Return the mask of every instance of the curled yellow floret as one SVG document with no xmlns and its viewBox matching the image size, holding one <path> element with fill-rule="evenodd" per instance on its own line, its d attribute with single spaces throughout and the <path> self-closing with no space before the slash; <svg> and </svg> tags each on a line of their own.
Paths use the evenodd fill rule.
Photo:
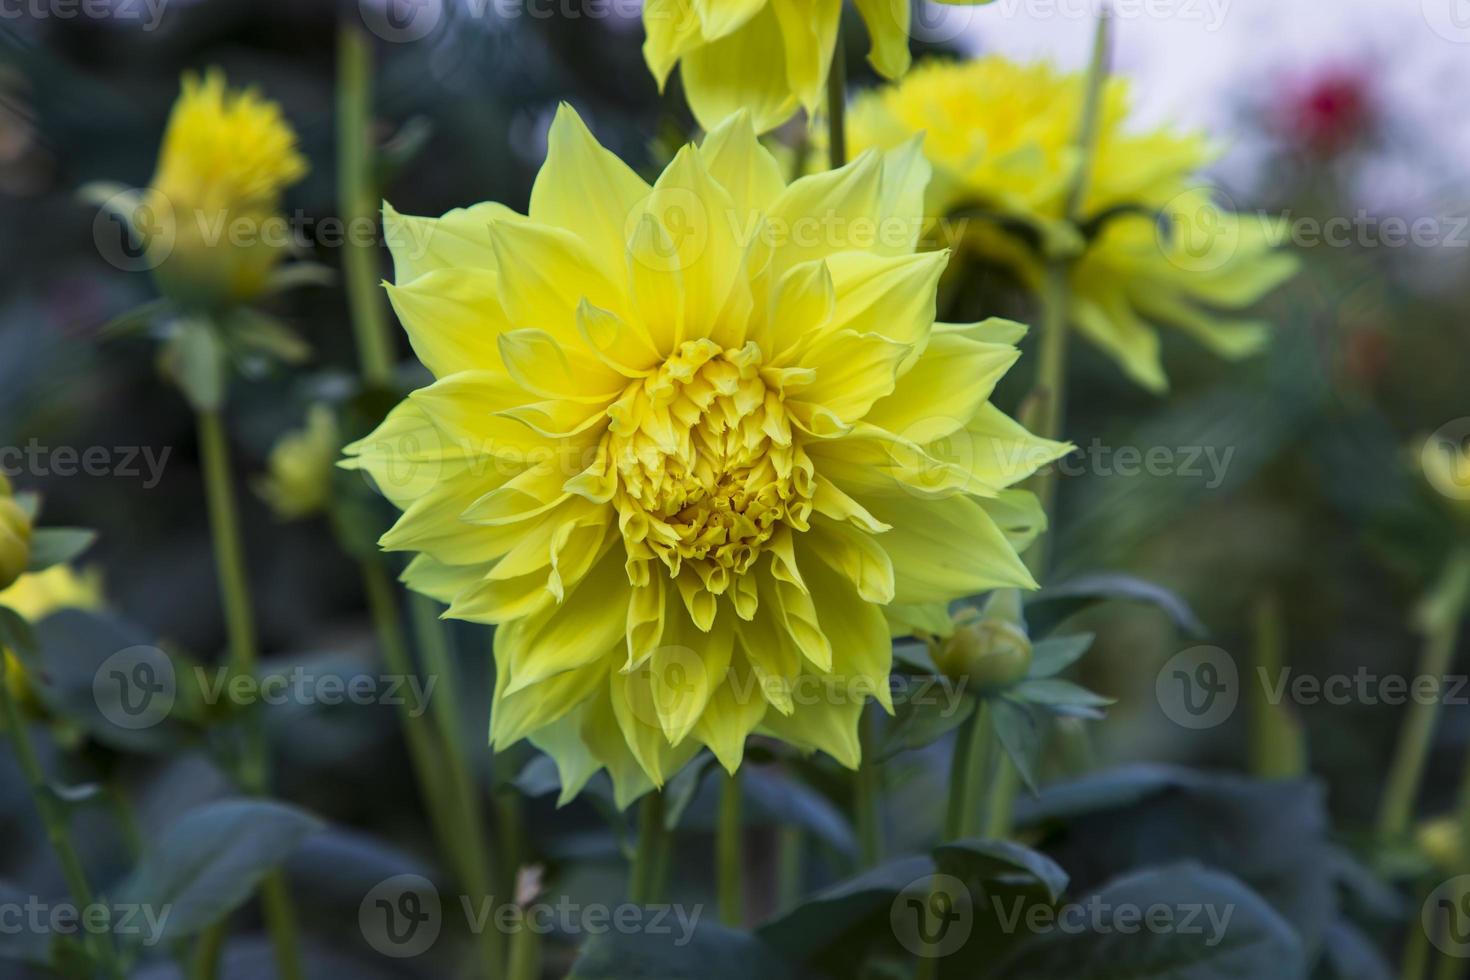
<svg viewBox="0 0 1470 980">
<path fill-rule="evenodd" d="M 1008 267 L 1028 289 L 1040 291 L 1048 257 L 1073 257 L 1070 312 L 1075 327 L 1112 357 L 1134 381 L 1153 391 L 1166 389 L 1157 326 L 1176 327 L 1225 357 L 1240 357 L 1261 348 L 1268 336 L 1266 323 L 1229 313 L 1251 305 L 1296 272 L 1296 258 L 1275 248 L 1283 237 L 1279 221 L 1234 213 L 1199 175 L 1216 151 L 1200 134 L 1182 134 L 1166 128 L 1139 133 L 1130 123 L 1131 99 L 1126 79 L 1109 78 L 1103 91 L 1096 153 L 1084 180 L 1078 229 L 1066 221 L 1069 192 L 1083 163 L 1076 142 L 1086 78 L 1042 64 L 1020 65 L 994 55 L 966 63 L 934 61 L 917 66 L 899 83 L 856 98 L 848 124 L 852 148 L 899 146 L 916 133 L 926 132 L 925 153 L 936 171 L 928 193 L 928 213 L 949 223 L 944 236 L 961 240 L 971 257 Z"/>
<path fill-rule="evenodd" d="M 597 143 L 570 107 L 558 112 L 526 217 L 489 202 L 429 220 L 385 211 L 397 276 L 388 293 L 418 356 L 438 380 L 398 405 L 376 432 L 348 447 L 344 465 L 365 470 L 403 513 L 381 545 L 414 554 L 406 584 L 449 605 L 447 616 L 496 625 L 492 740 L 500 748 L 526 737 L 556 757 L 568 799 L 600 768 L 609 771 L 621 804 L 669 778 L 704 745 L 733 771 L 749 733 L 759 732 L 858 764 L 857 717 L 870 697 L 888 706 L 892 627 L 935 615 L 950 599 L 1001 586 L 1035 586 L 1017 553 L 1045 524 L 1033 496 L 1011 487 L 1068 447 L 1034 437 L 987 402 L 991 389 L 1017 357 L 1015 323 L 936 324 L 936 288 L 947 255 L 916 252 L 927 171 L 916 139 L 885 155 L 870 151 L 840 170 L 787 182 L 743 113 L 679 152 L 652 187 Z"/>
</svg>

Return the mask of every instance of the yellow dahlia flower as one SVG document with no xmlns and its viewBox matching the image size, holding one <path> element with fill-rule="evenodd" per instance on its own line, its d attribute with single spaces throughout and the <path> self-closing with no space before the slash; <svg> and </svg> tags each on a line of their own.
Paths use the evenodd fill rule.
<svg viewBox="0 0 1470 980">
<path fill-rule="evenodd" d="M 1075 144 L 1085 87 L 1084 75 L 1059 72 L 1047 64 L 1017 65 L 997 56 L 964 63 L 934 61 L 917 67 L 900 83 L 856 98 L 848 122 L 852 148 L 898 146 L 918 132 L 928 132 L 924 150 L 935 171 L 926 203 L 929 215 L 950 215 L 972 257 L 1008 266 L 1029 289 L 1040 290 L 1048 256 L 1073 256 L 1071 317 L 1076 328 L 1111 355 L 1136 382 L 1156 392 L 1167 388 L 1155 326 L 1168 325 L 1188 333 L 1223 356 L 1239 358 L 1256 350 L 1266 341 L 1266 324 L 1220 313 L 1249 306 L 1296 271 L 1296 259 L 1273 249 L 1281 234 L 1274 221 L 1238 215 L 1218 206 L 1198 173 L 1216 154 L 1204 137 L 1165 129 L 1142 133 L 1129 131 L 1130 96 L 1126 80 L 1109 78 L 1102 98 L 1098 142 L 1081 203 L 1081 226 L 1099 222 L 1100 230 L 1087 241 L 1066 221 L 1067 197 L 1082 161 Z"/>
<path fill-rule="evenodd" d="M 842 8 L 842 0 L 647 0 L 642 11 L 646 35 L 643 54 L 662 91 L 675 64 L 680 64 L 684 89 L 696 120 L 708 131 L 740 108 L 750 111 L 757 132 L 769 131 L 787 120 L 801 107 L 812 115 L 821 102 L 837 39 Z M 854 0 L 871 38 L 869 61 L 881 75 L 897 79 L 909 68 L 910 0 Z M 989 0 L 955 0 L 961 3 Z"/>
<path fill-rule="evenodd" d="M 1045 523 L 1031 495 L 1009 488 L 1067 448 L 1035 438 L 986 402 L 994 383 L 1018 357 L 1014 324 L 935 324 L 935 294 L 945 254 L 914 254 L 926 170 L 916 141 L 789 184 L 743 113 L 679 152 L 651 187 L 595 141 L 572 109 L 558 111 L 526 217 L 489 203 L 428 220 L 385 211 L 397 276 L 388 293 L 418 356 L 438 380 L 401 403 L 374 434 L 348 447 L 345 466 L 365 470 L 404 514 L 380 541 L 385 549 L 418 552 L 403 577 L 409 586 L 450 605 L 446 616 L 497 625 L 491 740 L 500 748 L 526 737 L 556 757 L 568 799 L 601 767 L 610 771 L 620 806 L 668 778 L 703 745 L 733 772 L 754 730 L 858 764 L 857 718 L 869 695 L 889 706 L 890 624 L 991 587 L 1035 585 L 1016 553 Z"/>
<path fill-rule="evenodd" d="M 135 218 L 149 247 L 155 275 L 163 291 L 184 303 L 209 305 L 247 300 L 262 290 L 272 269 L 286 254 L 291 239 L 281 209 L 282 190 L 305 176 L 308 164 L 296 148 L 296 137 L 277 105 L 250 89 L 228 89 L 222 72 L 212 69 L 202 77 L 186 74 L 164 136 L 156 172 Z"/>
<path fill-rule="evenodd" d="M 271 508 L 279 519 L 288 521 L 307 517 L 324 510 L 330 499 L 332 472 L 340 451 L 341 441 L 335 416 L 329 405 L 315 404 L 310 407 L 304 428 L 285 434 L 271 450 L 267 462 L 267 472 L 256 484 L 257 493 Z"/>
<path fill-rule="evenodd" d="M 100 576 L 94 572 L 78 572 L 69 566 L 63 564 L 52 566 L 42 571 L 22 575 L 10 586 L 0 591 L 0 607 L 8 607 L 33 624 L 63 609 L 97 610 L 104 604 Z M 4 649 L 4 681 L 17 702 L 34 709 L 38 705 L 28 675 L 19 659 L 8 649 Z"/>
<path fill-rule="evenodd" d="M 9 480 L 0 473 L 0 589 L 6 589 L 23 574 L 30 560 L 32 532 L 31 520 L 23 508 L 15 501 Z"/>
</svg>

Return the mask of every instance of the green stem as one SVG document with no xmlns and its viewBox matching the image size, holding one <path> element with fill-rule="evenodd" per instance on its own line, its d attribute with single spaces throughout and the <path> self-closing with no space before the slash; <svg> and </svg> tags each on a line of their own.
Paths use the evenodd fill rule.
<svg viewBox="0 0 1470 980">
<path fill-rule="evenodd" d="M 659 903 L 663 891 L 662 870 L 667 833 L 664 822 L 664 800 L 660 791 L 655 790 L 646 794 L 641 801 L 638 818 L 638 836 L 632 864 L 629 888 L 630 901 L 645 905 Z"/>
<path fill-rule="evenodd" d="M 368 227 L 377 217 L 377 195 L 370 176 L 374 155 L 370 130 L 372 53 L 369 40 L 363 29 L 345 21 L 339 29 L 338 50 L 337 113 L 339 206 L 347 228 Z M 385 386 L 391 383 L 394 359 L 392 337 L 377 285 L 379 277 L 376 248 L 345 246 L 343 260 L 346 288 L 362 373 L 370 384 Z"/>
<path fill-rule="evenodd" d="M 741 790 L 739 771 L 725 774 L 723 779 L 718 818 L 716 847 L 717 859 L 717 885 L 720 923 L 733 927 L 742 926 L 744 917 L 744 896 L 742 844 L 743 840 Z"/>
<path fill-rule="evenodd" d="M 972 714 L 958 729 L 952 761 L 948 802 L 944 832 L 945 841 L 981 835 L 992 818 L 985 813 L 985 802 L 995 797 L 995 788 L 992 784 L 998 768 L 992 765 L 991 736 L 988 712 L 984 699 L 979 699 Z"/>
<path fill-rule="evenodd" d="M 508 965 L 506 975 L 509 980 L 536 980 L 540 976 L 541 960 L 540 935 L 526 923 L 523 917 L 511 939 Z"/>
<path fill-rule="evenodd" d="M 1294 779 L 1306 772 L 1305 750 L 1299 724 L 1284 703 L 1272 703 L 1267 696 L 1267 684 L 1248 684 L 1251 710 L 1250 745 L 1251 772 L 1261 779 Z M 1273 595 L 1266 595 L 1257 602 L 1254 617 L 1255 665 L 1260 678 L 1275 678 L 1283 675 L 1285 653 L 1284 627 L 1280 603 Z"/>
<path fill-rule="evenodd" d="M 827 110 L 829 169 L 838 169 L 847 163 L 847 148 L 845 118 L 846 61 L 843 35 L 839 24 L 827 82 Z"/>
<path fill-rule="evenodd" d="M 12 740 L 14 751 L 39 813 L 49 842 L 62 868 L 73 902 L 80 911 L 93 906 L 93 895 L 78 854 L 72 841 L 65 809 L 52 791 L 29 737 L 28 731 L 7 685 L 0 682 L 0 710 L 4 717 L 4 725 Z M 109 932 L 87 934 L 85 942 L 88 952 L 95 965 L 111 980 L 121 980 L 125 977 Z"/>
<path fill-rule="evenodd" d="M 982 836 L 994 839 L 1006 839 L 1012 834 L 1014 807 L 1021 783 L 1019 772 L 1003 752 L 996 752 L 989 796 L 983 801 L 984 813 Z"/>
<path fill-rule="evenodd" d="M 204 482 L 228 640 L 228 665 L 231 676 L 254 676 L 258 657 L 255 626 L 228 447 L 222 418 L 218 410 L 199 411 L 197 421 Z M 262 881 L 261 896 L 278 972 L 282 980 L 300 980 L 304 976 L 293 908 L 281 871 L 273 871 Z M 242 720 L 244 743 L 238 764 L 238 778 L 243 790 L 252 795 L 264 795 L 268 786 L 268 758 L 258 706 L 250 706 Z"/>
<path fill-rule="evenodd" d="M 1430 951 L 1429 934 L 1419 916 L 1413 916 L 1411 922 L 1400 967 L 1400 980 L 1423 980 L 1429 959 Z M 1421 888 L 1418 893 L 1421 905 L 1427 896 L 1427 891 Z"/>
<path fill-rule="evenodd" d="M 225 920 L 208 927 L 201 932 L 194 946 L 192 955 L 190 959 L 188 975 L 191 980 L 213 980 L 217 975 L 218 962 L 226 932 Z"/>
<path fill-rule="evenodd" d="M 1410 703 L 1389 773 L 1388 782 L 1378 815 L 1377 831 L 1385 839 L 1400 838 L 1406 835 L 1424 771 L 1440 706 L 1438 689 L 1452 661 L 1458 629 L 1470 597 L 1470 549 L 1461 548 L 1452 555 L 1437 587 L 1424 605 L 1424 645 L 1417 671 L 1419 678 L 1431 678 L 1436 687 L 1436 697 L 1416 698 Z"/>
<path fill-rule="evenodd" d="M 881 766 L 876 758 L 873 713 L 866 705 L 859 719 L 859 731 L 861 750 L 859 765 L 854 775 L 854 802 L 855 824 L 858 839 L 860 867 L 866 869 L 874 866 L 882 859 L 882 831 L 879 806 L 880 796 Z"/>
</svg>

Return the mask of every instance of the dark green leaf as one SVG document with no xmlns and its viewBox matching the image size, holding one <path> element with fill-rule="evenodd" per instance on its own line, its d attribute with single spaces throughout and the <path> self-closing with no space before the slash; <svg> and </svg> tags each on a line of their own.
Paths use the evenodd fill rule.
<svg viewBox="0 0 1470 980">
<path fill-rule="evenodd" d="M 931 744 L 960 725 L 975 711 L 975 699 L 970 697 L 956 697 L 951 686 L 942 678 L 933 678 L 933 684 L 926 690 L 923 686 L 915 688 L 915 696 L 894 701 L 895 717 L 888 726 L 877 753 L 878 761 L 890 758 L 903 751 L 921 748 Z"/>
<path fill-rule="evenodd" d="M 142 858 L 125 889 L 129 900 L 158 909 L 171 908 L 163 931 L 166 942 L 187 937 L 220 920 L 246 901 L 266 874 L 280 865 L 306 836 L 322 827 L 319 820 L 296 808 L 269 800 L 225 800 L 206 804 L 187 812 L 159 836 Z"/>
<path fill-rule="evenodd" d="M 28 571 L 36 572 L 71 561 L 82 554 L 95 542 L 97 535 L 94 530 L 79 528 L 48 527 L 34 529 L 32 536 Z"/>
<path fill-rule="evenodd" d="M 585 944 L 568 980 L 751 980 L 795 980 L 799 975 L 794 966 L 758 936 L 707 923 L 694 923 L 682 917 L 689 907 L 675 904 L 669 912 L 647 911 L 650 922 L 655 914 L 661 914 L 666 932 L 649 929 L 629 932 L 613 930 L 591 937 Z"/>
<path fill-rule="evenodd" d="M 1232 876 L 1188 863 L 1144 870 L 1112 881 L 1095 895 L 1070 906 L 1079 912 L 1032 933 L 995 973 L 1006 980 L 1097 980 L 1121 977 L 1167 980 L 1234 980 L 1245 977 L 1300 978 L 1306 973 L 1306 956 L 1298 934 L 1262 898 Z M 1153 925 L 1146 915 L 1156 909 Z"/>
<path fill-rule="evenodd" d="M 993 697 L 987 703 L 987 715 L 994 734 L 1029 790 L 1036 792 L 1034 769 L 1041 750 L 1040 732 L 1036 718 L 1028 707 L 1002 697 Z"/>
<path fill-rule="evenodd" d="M 232 313 L 225 323 L 228 338 L 238 355 L 247 358 L 254 356 L 264 357 L 267 361 L 291 365 L 302 364 L 310 358 L 312 348 L 292 327 L 274 317 L 249 308 L 242 308 Z"/>
<path fill-rule="evenodd" d="M 1078 660 L 1093 644 L 1096 635 L 1090 633 L 1081 633 L 1062 637 L 1055 636 L 1036 642 L 1033 646 L 1032 664 L 1027 677 L 1033 679 L 1049 678 L 1059 674 Z"/>
<path fill-rule="evenodd" d="M 1066 889 L 1069 878 L 1066 872 L 1049 857 L 1014 842 L 999 840 L 967 839 L 944 844 L 935 849 L 934 856 L 938 869 L 967 883 L 1005 880 L 1015 884 L 1018 880 L 1033 881 L 1042 886 L 1051 902 L 1057 901 Z"/>
<path fill-rule="evenodd" d="M 263 295 L 271 295 L 304 286 L 330 286 L 336 282 L 336 272 L 330 267 L 319 263 L 296 261 L 281 266 L 272 272 L 263 291 Z"/>
<path fill-rule="evenodd" d="M 1037 705 L 1071 707 L 1076 706 L 1093 708 L 1102 707 L 1115 703 L 1114 699 L 1106 698 L 1069 681 L 1053 678 L 1025 680 L 1007 692 L 1011 696 Z"/>
<path fill-rule="evenodd" d="M 1151 603 L 1166 613 L 1182 631 L 1198 636 L 1206 634 L 1205 627 L 1185 601 L 1172 591 L 1132 575 L 1107 572 L 1083 575 L 1057 585 L 1050 586 L 1028 598 L 1026 614 L 1033 636 L 1044 636 L 1069 616 L 1096 602 L 1119 599 Z"/>
<path fill-rule="evenodd" d="M 18 613 L 8 607 L 0 606 L 0 647 L 13 651 L 24 660 L 34 657 L 38 649 L 38 644 L 35 632 L 29 622 Z"/>
<path fill-rule="evenodd" d="M 845 937 L 865 929 L 880 916 L 886 924 L 893 900 L 907 888 L 933 874 L 934 862 L 926 856 L 909 856 L 888 861 L 857 876 L 837 884 L 805 900 L 802 904 L 762 927 L 758 933 L 774 946 L 794 959 L 808 960 L 818 956 L 829 945 L 837 944 Z"/>
</svg>

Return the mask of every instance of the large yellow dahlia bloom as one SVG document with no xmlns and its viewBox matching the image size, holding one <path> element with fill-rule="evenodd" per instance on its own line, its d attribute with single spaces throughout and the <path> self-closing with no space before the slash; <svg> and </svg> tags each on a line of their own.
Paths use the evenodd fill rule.
<svg viewBox="0 0 1470 980">
<path fill-rule="evenodd" d="M 219 304 L 249 299 L 264 288 L 270 271 L 287 253 L 291 239 L 285 218 L 280 212 L 283 190 L 307 174 L 307 160 L 296 150 L 296 137 L 276 102 L 264 99 L 254 89 L 229 90 L 222 72 L 213 69 L 201 77 L 186 73 L 163 139 L 156 172 L 143 200 L 147 208 L 139 215 L 140 229 L 147 237 L 161 289 L 186 303 Z"/>
<path fill-rule="evenodd" d="M 785 123 L 800 107 L 813 114 L 821 103 L 837 40 L 843 0 L 647 0 L 643 8 L 645 60 L 662 90 L 675 65 L 680 63 L 684 89 L 695 118 L 707 131 L 739 109 L 748 110 L 759 133 Z M 868 60 L 880 74 L 893 80 L 909 68 L 910 0 L 854 0 L 872 41 Z M 951 0 L 961 3 L 989 0 Z"/>
<path fill-rule="evenodd" d="M 924 152 L 936 170 L 928 192 L 928 214 L 950 216 L 972 256 L 1009 267 L 1029 289 L 1040 290 L 1048 255 L 1076 254 L 1071 275 L 1073 325 L 1116 360 L 1133 380 L 1156 392 L 1168 387 L 1159 352 L 1158 324 L 1181 329 L 1225 357 L 1240 357 L 1257 350 L 1268 339 L 1265 323 L 1220 312 L 1245 308 L 1295 273 L 1296 258 L 1274 249 L 1281 236 L 1277 222 L 1220 208 L 1199 173 L 1217 152 L 1203 136 L 1164 129 L 1141 133 L 1129 130 L 1130 94 L 1126 80 L 1109 78 L 1103 94 L 1097 147 L 1081 200 L 1080 225 L 1096 232 L 1086 243 L 1066 219 L 1068 193 L 1083 162 L 1075 144 L 1086 81 L 1082 74 L 1059 72 L 1047 64 L 1019 65 L 996 56 L 963 63 L 936 61 L 917 66 L 901 83 L 858 96 L 848 120 L 852 148 L 899 146 L 918 132 L 928 132 Z"/>
<path fill-rule="evenodd" d="M 1014 324 L 935 324 L 935 295 L 945 253 L 914 254 L 926 171 L 917 142 L 788 184 L 744 113 L 679 152 L 652 187 L 596 142 L 573 110 L 560 108 L 526 217 L 490 202 L 428 220 L 385 211 L 397 276 L 388 293 L 418 356 L 438 380 L 401 403 L 374 434 L 348 447 L 345 465 L 365 470 L 404 514 L 380 542 L 386 549 L 418 552 L 403 577 L 409 586 L 448 604 L 447 616 L 496 625 L 492 740 L 498 748 L 526 737 L 556 757 L 568 799 L 601 767 L 609 770 L 621 805 L 669 777 L 704 745 L 733 771 L 753 730 L 858 764 L 857 716 L 870 695 L 889 705 L 890 625 L 933 616 L 946 601 L 998 586 L 1035 586 L 1016 553 L 1045 523 L 1031 495 L 1008 488 L 1067 448 L 1032 436 L 986 402 L 994 383 L 1016 359 Z"/>
</svg>

